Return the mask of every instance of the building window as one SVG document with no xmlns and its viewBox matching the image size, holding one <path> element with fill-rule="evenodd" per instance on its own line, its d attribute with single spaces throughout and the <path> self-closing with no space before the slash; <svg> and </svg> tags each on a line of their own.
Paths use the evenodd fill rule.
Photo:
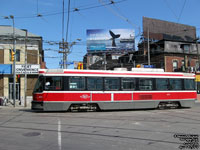
<svg viewBox="0 0 200 150">
<path fill-rule="evenodd" d="M 181 47 L 183 49 L 183 53 L 189 53 L 190 47 L 190 45 L 188 44 L 182 44 Z"/>
<path fill-rule="evenodd" d="M 176 71 L 178 68 L 178 61 L 177 60 L 173 60 L 173 71 Z"/>
<path fill-rule="evenodd" d="M 17 58 L 15 58 L 17 62 L 20 62 L 20 50 L 17 49 L 16 52 L 15 57 Z M 10 49 L 9 54 L 9 60 L 12 61 L 12 57 L 11 59 L 12 56 L 12 52 L 11 54 L 12 50 L 13 49 Z"/>
</svg>

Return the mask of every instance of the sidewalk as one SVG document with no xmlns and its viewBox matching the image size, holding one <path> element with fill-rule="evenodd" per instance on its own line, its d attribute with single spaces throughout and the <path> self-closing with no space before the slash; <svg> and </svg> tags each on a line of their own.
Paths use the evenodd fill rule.
<svg viewBox="0 0 200 150">
<path fill-rule="evenodd" d="M 0 108 L 11 108 L 14 109 L 12 108 L 17 109 L 31 109 L 31 105 L 30 104 L 26 106 L 28 107 L 24 107 L 24 105 L 20 105 L 17 101 L 15 104 L 15 108 L 14 105 L 12 103 L 8 103 L 1 105 L 0 104 Z"/>
<path fill-rule="evenodd" d="M 200 94 L 197 94 L 197 102 L 200 102 Z"/>
</svg>

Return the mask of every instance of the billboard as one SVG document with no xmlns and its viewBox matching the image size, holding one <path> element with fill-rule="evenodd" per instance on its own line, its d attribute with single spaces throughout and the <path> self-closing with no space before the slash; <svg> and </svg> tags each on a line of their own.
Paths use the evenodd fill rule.
<svg viewBox="0 0 200 150">
<path fill-rule="evenodd" d="M 192 26 L 181 24 L 165 21 L 151 18 L 143 17 L 143 34 L 145 38 L 149 38 L 146 36 L 148 35 L 147 33 L 149 32 L 149 35 L 150 39 L 158 40 L 162 40 L 164 39 L 168 40 L 189 41 L 194 41 L 195 38 L 196 40 L 196 28 L 193 26 Z"/>
<path fill-rule="evenodd" d="M 133 29 L 93 29 L 89 29 L 91 30 L 87 30 L 87 51 L 90 52 L 94 52 L 111 51 L 115 51 L 113 52 L 120 51 L 134 51 L 135 49 L 135 33 Z"/>
</svg>

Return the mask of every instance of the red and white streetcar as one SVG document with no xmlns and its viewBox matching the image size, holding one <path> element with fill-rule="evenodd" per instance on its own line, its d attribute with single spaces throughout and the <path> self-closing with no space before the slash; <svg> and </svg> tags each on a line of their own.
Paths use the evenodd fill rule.
<svg viewBox="0 0 200 150">
<path fill-rule="evenodd" d="M 88 70 L 78 70 L 56 69 L 41 69 L 39 72 L 39 77 L 34 90 L 33 95 L 32 108 L 33 110 L 54 111 L 65 111 L 77 109 L 89 109 L 109 110 L 142 109 L 148 109 L 168 106 L 179 107 L 192 107 L 197 97 L 195 82 L 195 74 L 185 73 L 173 73 L 165 72 L 161 69 L 151 69 L 133 68 L 132 71 L 128 71 Z"/>
</svg>

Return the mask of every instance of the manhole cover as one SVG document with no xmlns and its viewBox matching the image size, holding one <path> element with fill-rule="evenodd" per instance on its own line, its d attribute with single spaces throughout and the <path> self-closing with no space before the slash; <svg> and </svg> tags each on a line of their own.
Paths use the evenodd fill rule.
<svg viewBox="0 0 200 150">
<path fill-rule="evenodd" d="M 24 133 L 23 136 L 30 137 L 42 135 L 41 134 L 40 132 L 27 132 L 29 133 Z"/>
</svg>

